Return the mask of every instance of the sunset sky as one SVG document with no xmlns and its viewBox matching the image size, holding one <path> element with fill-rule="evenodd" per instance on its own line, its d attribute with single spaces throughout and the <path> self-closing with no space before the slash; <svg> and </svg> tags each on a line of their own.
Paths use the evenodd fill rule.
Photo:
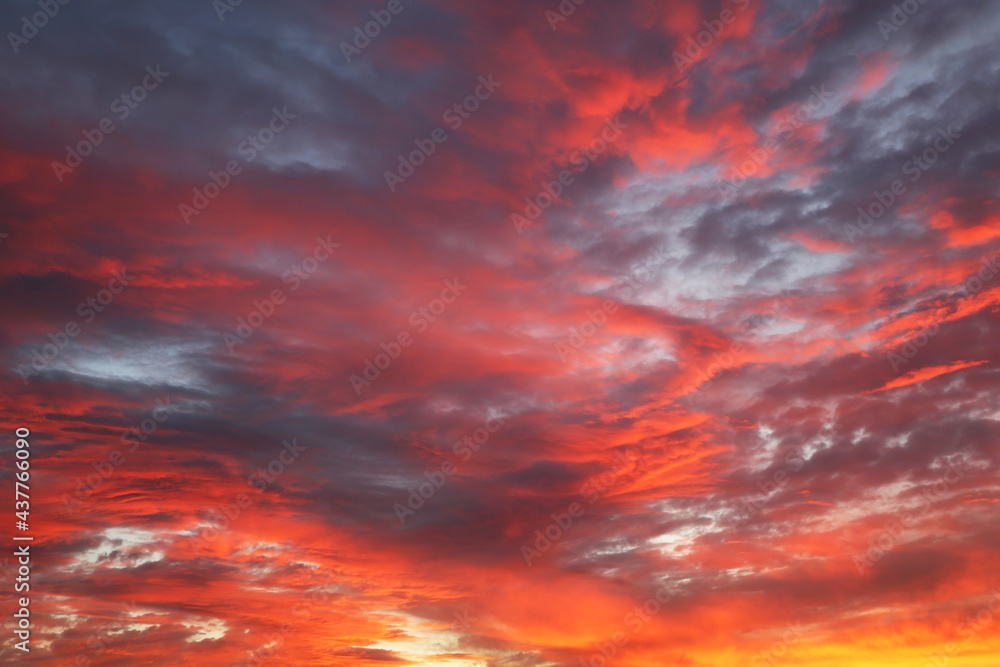
<svg viewBox="0 0 1000 667">
<path fill-rule="evenodd" d="M 395 0 L 319 2 L 9 0 L 0 7 L 0 314 L 0 456 L 8 525 L 0 559 L 0 663 L 48 666 L 565 667 L 998 667 L 1000 650 L 1000 0 Z M 14 446 L 16 428 L 31 430 L 31 653 L 14 648 Z"/>
</svg>

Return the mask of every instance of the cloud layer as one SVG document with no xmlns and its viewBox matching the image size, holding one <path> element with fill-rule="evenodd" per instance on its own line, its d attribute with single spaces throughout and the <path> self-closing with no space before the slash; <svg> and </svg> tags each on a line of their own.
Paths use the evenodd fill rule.
<svg viewBox="0 0 1000 667">
<path fill-rule="evenodd" d="M 998 627 L 998 387 L 1000 107 L 1000 3 L 779 0 L 568 2 L 228 3 L 163 4 L 67 3 L 32 33 L 33 2 L 7 2 L 0 13 L 8 37 L 0 86 L 0 291 L 7 325 L 0 334 L 4 430 L 31 429 L 36 564 L 32 653 L 27 658 L 5 642 L 0 658 L 42 665 L 494 665 L 498 667 L 692 665 L 924 666 L 933 655 L 963 667 L 993 666 L 1000 651 Z M 9 556 L 4 591 L 13 604 Z M 13 435 L 1 447 L 12 462 Z"/>
</svg>

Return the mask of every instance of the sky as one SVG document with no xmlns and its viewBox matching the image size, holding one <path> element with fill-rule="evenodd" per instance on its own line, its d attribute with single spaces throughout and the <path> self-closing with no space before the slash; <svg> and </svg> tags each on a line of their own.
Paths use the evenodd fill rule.
<svg viewBox="0 0 1000 667">
<path fill-rule="evenodd" d="M 3 664 L 143 666 L 762 667 L 995 667 L 1000 661 L 1000 418 L 995 397 L 1000 381 L 1000 105 L 1000 3 L 995 0 L 561 0 L 437 0 L 131 3 L 9 0 L 0 9 L 0 313 L 0 484 L 15 486 L 15 433 L 30 432 L 31 652 L 15 647 L 17 557 L 7 536 L 0 561 Z"/>
</svg>

